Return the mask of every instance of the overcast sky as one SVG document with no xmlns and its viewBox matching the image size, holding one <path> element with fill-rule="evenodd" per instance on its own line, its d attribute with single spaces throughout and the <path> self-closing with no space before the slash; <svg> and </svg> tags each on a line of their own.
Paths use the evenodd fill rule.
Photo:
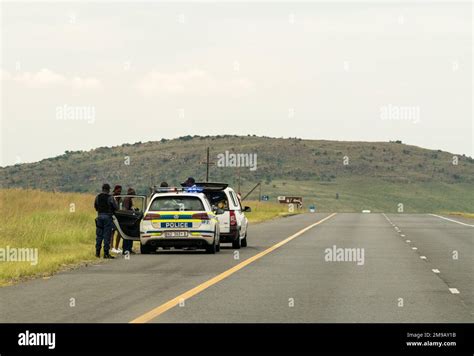
<svg viewBox="0 0 474 356">
<path fill-rule="evenodd" d="M 60 154 L 67 150 L 80 150 L 188 135 L 244 134 L 338 140 L 369 141 L 401 140 L 406 143 L 473 156 L 472 79 L 472 5 L 467 2 L 455 4 L 446 2 L 420 4 L 363 2 L 343 3 L 295 3 L 289 2 L 250 4 L 109 2 L 105 3 L 6 3 L 2 4 L 1 123 L 1 165 L 35 161 Z"/>
</svg>

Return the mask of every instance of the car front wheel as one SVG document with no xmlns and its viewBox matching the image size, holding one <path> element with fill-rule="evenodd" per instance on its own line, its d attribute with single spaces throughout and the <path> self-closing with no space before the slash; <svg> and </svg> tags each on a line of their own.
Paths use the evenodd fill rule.
<svg viewBox="0 0 474 356">
<path fill-rule="evenodd" d="M 212 244 L 207 246 L 206 247 L 206 252 L 209 254 L 215 254 L 217 252 L 216 239 L 215 237 L 214 240 Z"/>
<path fill-rule="evenodd" d="M 140 253 L 143 254 L 150 254 L 152 251 L 152 249 L 147 245 L 140 244 Z"/>
</svg>

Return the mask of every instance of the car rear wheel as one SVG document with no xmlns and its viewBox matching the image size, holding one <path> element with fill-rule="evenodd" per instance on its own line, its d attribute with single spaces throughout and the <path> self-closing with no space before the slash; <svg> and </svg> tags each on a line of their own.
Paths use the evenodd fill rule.
<svg viewBox="0 0 474 356">
<path fill-rule="evenodd" d="M 240 249 L 241 245 L 240 235 L 240 231 L 238 230 L 236 233 L 236 235 L 232 243 L 232 248 L 236 249 Z"/>
<path fill-rule="evenodd" d="M 153 249 L 149 247 L 151 246 L 140 244 L 140 253 L 143 254 L 150 254 L 153 250 Z"/>
<path fill-rule="evenodd" d="M 247 234 L 246 232 L 245 236 L 241 241 L 241 246 L 243 247 L 247 247 Z"/>
</svg>

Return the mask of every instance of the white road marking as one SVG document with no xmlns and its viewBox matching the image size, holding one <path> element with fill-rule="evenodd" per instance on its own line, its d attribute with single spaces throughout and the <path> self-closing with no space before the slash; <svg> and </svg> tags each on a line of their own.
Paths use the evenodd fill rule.
<svg viewBox="0 0 474 356">
<path fill-rule="evenodd" d="M 412 247 L 412 250 L 417 250 L 417 247 Z"/>
<path fill-rule="evenodd" d="M 405 235 L 403 234 L 401 234 L 401 237 L 405 237 Z"/>
<path fill-rule="evenodd" d="M 425 260 L 428 258 L 425 256 L 420 256 L 420 258 Z"/>
<path fill-rule="evenodd" d="M 450 292 L 453 294 L 460 294 L 459 290 L 456 288 L 449 288 Z"/>
<path fill-rule="evenodd" d="M 447 218 L 439 215 L 433 214 L 428 214 L 432 216 L 433 216 L 449 221 L 460 224 L 465 226 L 474 227 L 474 225 L 469 224 L 465 223 L 452 219 Z"/>
<path fill-rule="evenodd" d="M 410 243 L 412 241 L 410 240 L 406 240 L 407 243 Z"/>
<path fill-rule="evenodd" d="M 440 273 L 439 269 L 432 269 L 433 272 L 438 274 L 439 273 Z"/>
</svg>

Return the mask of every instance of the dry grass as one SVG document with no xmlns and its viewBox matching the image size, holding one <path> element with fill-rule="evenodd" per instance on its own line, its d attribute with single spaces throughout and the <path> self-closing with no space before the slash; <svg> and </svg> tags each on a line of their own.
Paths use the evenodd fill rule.
<svg viewBox="0 0 474 356">
<path fill-rule="evenodd" d="M 246 215 L 250 223 L 256 223 L 280 217 L 301 213 L 302 211 L 295 208 L 293 212 L 290 211 L 288 205 L 271 202 L 248 201 L 244 201 L 243 204 L 245 206 L 249 206 L 252 208 L 252 212 L 246 214 Z"/>
<path fill-rule="evenodd" d="M 449 212 L 448 214 L 450 215 L 463 217 L 466 218 L 474 219 L 474 213 L 457 212 Z"/>
<path fill-rule="evenodd" d="M 95 260 L 94 253 L 95 233 L 93 201 L 94 196 L 87 194 L 65 193 L 52 193 L 35 190 L 7 189 L 9 190 L 0 190 L 0 214 L 4 220 L 1 225 L 0 232 L 0 247 L 4 248 L 8 246 L 16 248 L 38 248 L 38 264 L 33 265 L 29 262 L 0 262 L 0 285 L 9 284 L 27 277 L 38 275 L 47 275 L 75 264 Z"/>
</svg>

